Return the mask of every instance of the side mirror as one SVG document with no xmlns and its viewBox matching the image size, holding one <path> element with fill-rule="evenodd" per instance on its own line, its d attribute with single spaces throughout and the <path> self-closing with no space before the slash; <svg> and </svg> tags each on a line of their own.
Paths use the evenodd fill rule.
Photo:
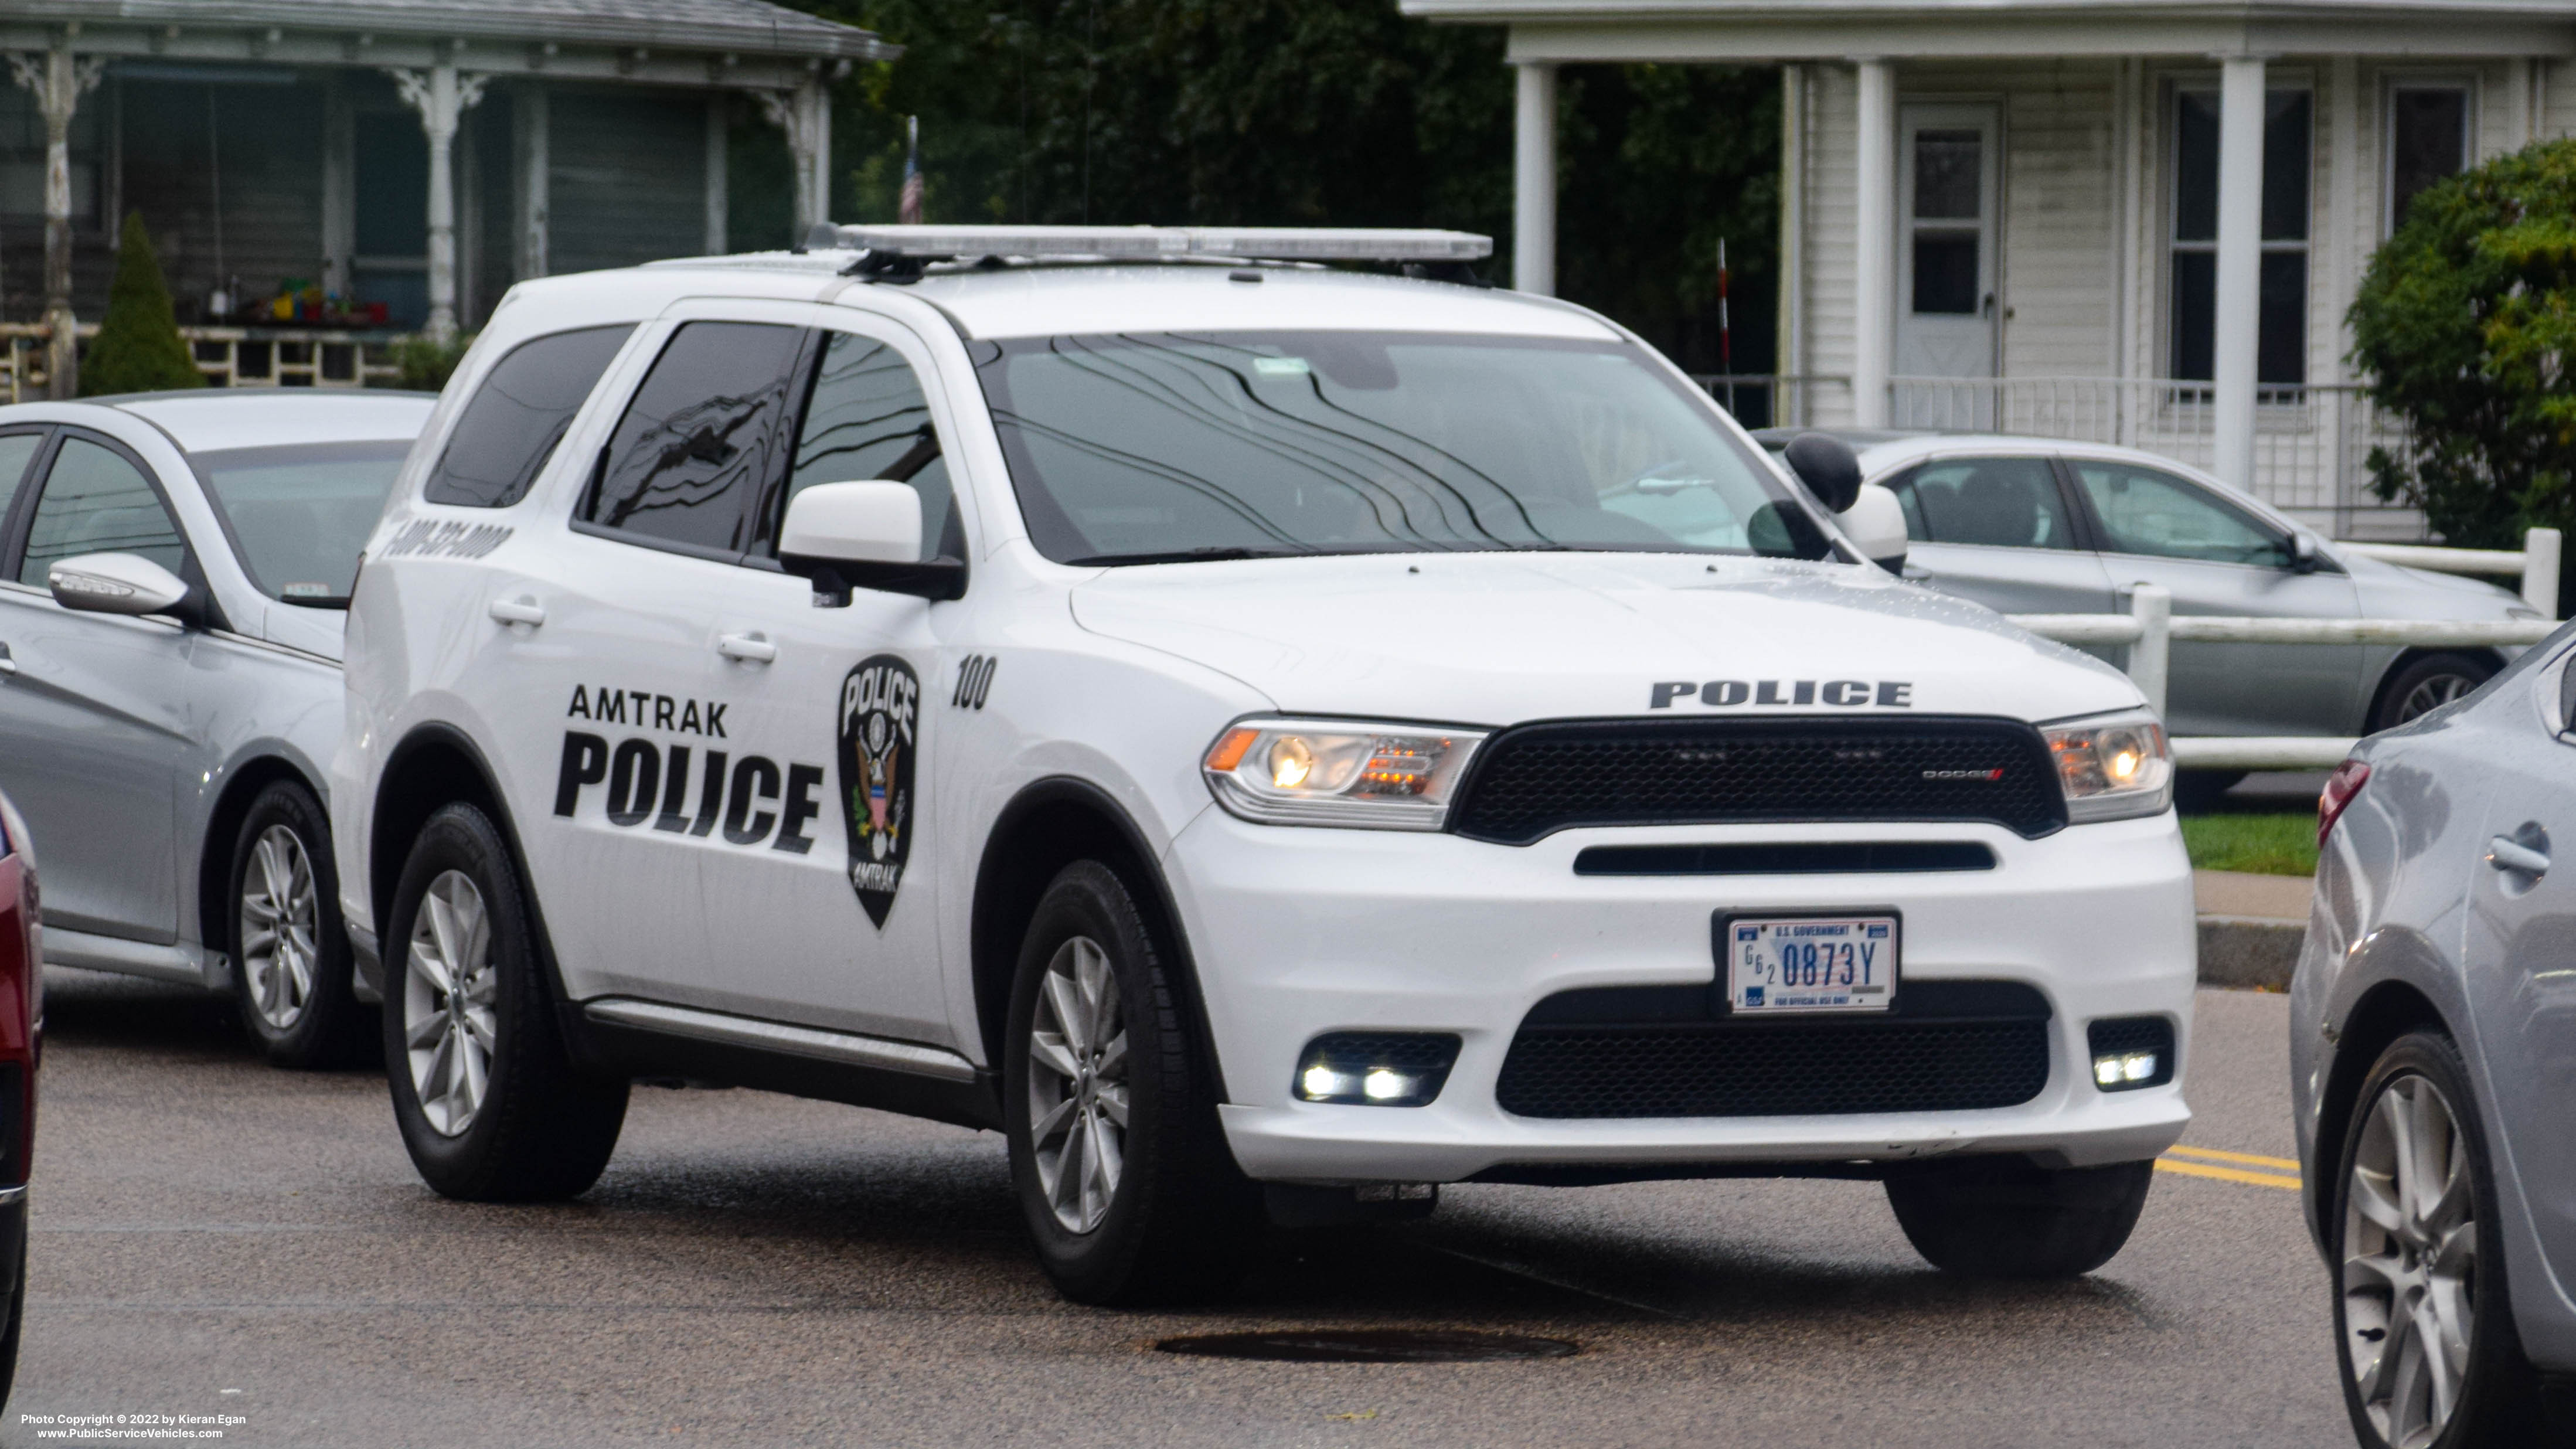
<svg viewBox="0 0 2576 1449">
<path fill-rule="evenodd" d="M 1902 575 L 1910 540 L 1902 505 L 1892 490 L 1873 484 L 1861 486 L 1850 506 L 1840 513 L 1837 520 L 1846 536 L 1866 557 L 1891 574 Z"/>
<path fill-rule="evenodd" d="M 2294 573 L 2307 574 L 2316 572 L 2319 567 L 2319 556 L 2313 539 L 2304 533 L 2293 532 L 2290 542 L 2290 568 Z"/>
<path fill-rule="evenodd" d="M 136 554 L 120 552 L 101 552 L 68 557 L 50 565 L 47 578 L 52 597 L 64 608 L 79 611 L 134 616 L 171 613 L 184 603 L 190 592 L 189 586 L 165 568 Z"/>
<path fill-rule="evenodd" d="M 1824 434 L 1804 433 L 1791 440 L 1782 454 L 1785 462 L 1826 510 L 1839 514 L 1850 510 L 1861 489 L 1862 475 L 1855 453 L 1846 443 Z"/>
<path fill-rule="evenodd" d="M 920 495 L 907 483 L 883 480 L 814 484 L 791 498 L 781 525 L 779 560 L 784 569 L 814 582 L 818 604 L 845 604 L 850 587 L 909 594 L 933 600 L 962 598 L 968 570 L 964 560 L 951 557 L 921 560 L 922 534 Z"/>
</svg>

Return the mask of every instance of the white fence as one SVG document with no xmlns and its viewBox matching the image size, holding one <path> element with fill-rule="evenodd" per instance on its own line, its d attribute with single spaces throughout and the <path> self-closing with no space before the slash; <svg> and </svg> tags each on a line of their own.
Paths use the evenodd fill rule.
<svg viewBox="0 0 2576 1449">
<path fill-rule="evenodd" d="M 2130 614 L 2012 615 L 2013 622 L 2037 634 L 2066 643 L 2128 645 L 2127 671 L 2160 715 L 2166 711 L 2170 644 L 2175 641 L 2284 644 L 2384 644 L 2455 647 L 2531 645 L 2554 633 L 2562 544 L 2558 529 L 2530 529 L 2521 551 L 2454 550 L 2414 546 L 2341 543 L 2337 547 L 2414 567 L 2469 574 L 2519 575 L 2524 599 L 2544 616 L 2538 619 L 2490 621 L 2278 618 L 2194 615 L 2173 617 L 2169 590 L 2151 584 L 2134 587 Z M 2225 770 L 2329 769 L 2346 757 L 2356 740 L 2341 737 L 2178 737 L 2171 741 L 2177 767 Z"/>
</svg>

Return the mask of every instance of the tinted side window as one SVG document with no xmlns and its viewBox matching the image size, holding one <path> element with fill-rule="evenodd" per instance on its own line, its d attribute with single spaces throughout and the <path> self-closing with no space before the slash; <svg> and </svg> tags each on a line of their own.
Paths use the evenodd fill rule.
<svg viewBox="0 0 2576 1449">
<path fill-rule="evenodd" d="M 755 501 L 778 472 L 786 442 L 781 422 L 791 403 L 806 335 L 802 329 L 780 325 L 693 321 L 676 331 L 620 419 L 581 517 L 598 526 L 710 551 L 739 553 L 748 546 Z"/>
<path fill-rule="evenodd" d="M 1908 504 L 1909 533 L 1927 542 L 2058 549 L 2073 548 L 2072 532 L 2052 466 L 2045 458 L 2008 457 L 1936 461 L 1917 470 L 1900 499 Z M 1925 532 L 1913 533 L 1918 518 Z"/>
<path fill-rule="evenodd" d="M 0 542 L 5 542 L 5 526 L 12 504 L 26 474 L 46 438 L 46 431 L 40 430 L 0 435 Z"/>
<path fill-rule="evenodd" d="M 787 487 L 770 516 L 764 542 L 773 540 L 787 500 L 805 488 L 820 483 L 885 479 L 910 483 L 920 497 L 924 558 L 941 555 L 951 514 L 951 485 L 924 393 L 912 368 L 894 348 L 864 336 L 830 333 L 801 425 Z"/>
<path fill-rule="evenodd" d="M 425 486 L 423 498 L 432 503 L 472 507 L 507 507 L 523 498 L 581 406 L 633 329 L 632 324 L 585 329 L 532 339 L 513 349 L 487 374 L 461 416 Z"/>
<path fill-rule="evenodd" d="M 2102 527 L 2108 551 L 2130 554 L 2286 568 L 2290 561 L 2288 541 L 2266 525 L 2192 483 L 2158 471 L 2118 464 L 2077 462 L 2076 473 Z"/>
<path fill-rule="evenodd" d="M 111 550 L 139 555 L 177 574 L 182 571 L 186 548 L 175 522 L 145 476 L 123 456 L 95 442 L 73 436 L 64 441 L 50 469 L 31 522 L 19 582 L 45 588 L 49 566 L 58 559 Z"/>
</svg>

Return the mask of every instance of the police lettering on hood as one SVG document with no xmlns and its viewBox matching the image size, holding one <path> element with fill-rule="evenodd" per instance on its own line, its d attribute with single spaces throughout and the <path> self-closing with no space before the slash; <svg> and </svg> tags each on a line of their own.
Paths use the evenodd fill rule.
<svg viewBox="0 0 2576 1449">
<path fill-rule="evenodd" d="M 898 655 L 876 655 L 862 661 L 846 675 L 839 706 L 837 762 L 848 845 L 850 882 L 871 922 L 882 928 L 894 901 L 909 853 L 915 812 L 913 791 L 920 692 L 916 672 Z"/>
</svg>

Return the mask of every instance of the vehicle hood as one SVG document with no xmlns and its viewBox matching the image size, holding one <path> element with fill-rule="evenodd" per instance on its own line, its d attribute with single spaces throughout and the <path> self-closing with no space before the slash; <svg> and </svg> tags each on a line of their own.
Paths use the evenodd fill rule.
<svg viewBox="0 0 2576 1449">
<path fill-rule="evenodd" d="M 347 614 L 344 610 L 315 608 L 266 601 L 260 634 L 270 642 L 335 661 L 343 660 Z"/>
<path fill-rule="evenodd" d="M 2021 631 L 1990 610 L 1899 582 L 1873 568 L 1727 557 L 1573 553 L 1383 555 L 1140 566 L 1108 570 L 1072 590 L 1072 613 L 1085 630 L 1185 657 L 1249 683 L 1283 711 L 1496 725 L 1556 717 L 1850 713 L 1979 714 L 2042 721 L 2136 706 L 2143 696 L 2120 672 L 2088 656 Z M 1714 692 L 1724 705 L 1660 686 L 1714 682 L 1740 683 Z"/>
<path fill-rule="evenodd" d="M 2479 577 L 2438 573 L 2357 555 L 2338 555 L 2338 560 L 2355 580 L 2364 617 L 2492 618 L 2508 617 L 2507 611 L 2524 606 L 2519 594 Z"/>
</svg>

